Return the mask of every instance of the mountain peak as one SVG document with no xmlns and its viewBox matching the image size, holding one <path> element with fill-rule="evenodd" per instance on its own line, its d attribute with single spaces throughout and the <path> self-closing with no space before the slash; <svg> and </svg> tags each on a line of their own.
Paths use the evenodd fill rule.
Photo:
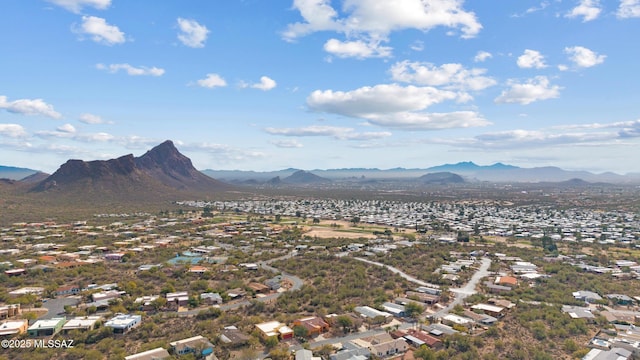
<svg viewBox="0 0 640 360">
<path fill-rule="evenodd" d="M 78 187 L 82 183 L 101 188 L 113 188 L 117 182 L 120 187 L 130 184 L 137 184 L 150 189 L 158 185 L 180 190 L 204 190 L 225 187 L 219 182 L 203 174 L 194 168 L 190 159 L 179 152 L 172 141 L 168 140 L 151 149 L 141 156 L 126 155 L 119 158 L 103 161 L 99 160 L 86 162 L 81 160 L 69 160 L 64 164 L 53 174 L 39 184 L 34 190 L 46 190 L 53 187 L 70 187 L 71 183 L 76 183 Z"/>
</svg>

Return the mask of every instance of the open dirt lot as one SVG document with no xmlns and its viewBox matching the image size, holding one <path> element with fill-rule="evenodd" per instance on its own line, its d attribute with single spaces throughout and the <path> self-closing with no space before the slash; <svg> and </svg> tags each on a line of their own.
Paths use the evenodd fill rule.
<svg viewBox="0 0 640 360">
<path fill-rule="evenodd" d="M 382 232 L 386 229 L 394 230 L 389 227 L 385 227 L 377 225 L 363 224 L 359 224 L 355 226 L 350 222 L 344 221 L 324 220 L 317 224 L 313 225 L 307 224 L 304 228 L 309 231 L 304 234 L 312 237 L 316 236 L 319 238 L 341 238 L 355 239 L 359 238 L 374 239 L 379 236 L 372 233 L 375 231 Z M 409 233 L 415 233 L 416 230 L 402 229 L 402 232 Z M 394 233 L 394 239 L 398 240 L 403 238 Z M 333 227 L 330 225 L 335 224 Z"/>
<path fill-rule="evenodd" d="M 308 236 L 322 238 L 347 238 L 351 239 L 364 238 L 376 238 L 377 236 L 373 234 L 373 230 L 364 232 L 361 227 L 353 227 L 352 223 L 344 221 L 321 221 L 320 224 L 306 226 L 304 228 L 310 230 L 304 234 Z M 340 227 L 331 227 L 331 224 L 335 224 Z"/>
</svg>

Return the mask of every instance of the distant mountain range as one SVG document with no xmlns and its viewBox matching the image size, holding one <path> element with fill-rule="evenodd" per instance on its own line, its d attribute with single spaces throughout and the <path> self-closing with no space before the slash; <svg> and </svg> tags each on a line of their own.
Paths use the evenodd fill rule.
<svg viewBox="0 0 640 360">
<path fill-rule="evenodd" d="M 456 184 L 464 183 L 465 181 L 461 176 L 454 173 L 448 172 L 436 172 L 432 173 L 429 173 L 422 176 L 417 180 L 423 184 L 435 184 L 439 185 Z"/>
<path fill-rule="evenodd" d="M 526 182 L 530 183 L 549 182 L 564 182 L 575 179 L 579 179 L 591 183 L 640 183 L 640 173 L 621 175 L 609 172 L 598 174 L 585 171 L 569 171 L 556 167 L 545 167 L 525 168 L 499 163 L 486 166 L 478 165 L 472 162 L 461 162 L 454 164 L 446 164 L 422 169 L 418 168 L 396 168 L 383 170 L 375 168 L 351 168 L 322 170 L 318 169 L 307 172 L 329 180 L 406 180 L 418 178 L 426 174 L 446 172 L 459 175 L 469 182 L 485 181 L 494 182 Z M 284 179 L 301 170 L 289 168 L 284 170 L 263 172 L 232 170 L 204 170 L 203 173 L 219 180 L 234 183 L 240 183 L 248 181 L 255 183 L 264 183 L 277 177 Z"/>
<path fill-rule="evenodd" d="M 0 178 L 16 180 L 23 184 L 32 184 L 31 190 L 36 192 L 51 191 L 77 191 L 79 187 L 115 193 L 127 190 L 135 192 L 148 188 L 159 191 L 170 190 L 208 191 L 212 189 L 229 188 L 229 184 L 248 185 L 285 186 L 329 184 L 335 181 L 350 181 L 372 184 L 379 180 L 416 181 L 425 184 L 450 184 L 464 182 L 485 182 L 524 183 L 563 182 L 567 185 L 598 183 L 635 184 L 640 182 L 640 173 L 621 175 L 609 172 L 597 174 L 585 171 L 569 171 L 554 167 L 523 168 L 501 163 L 484 166 L 469 162 L 441 165 L 422 169 L 418 168 L 396 168 L 383 170 L 375 168 L 318 169 L 307 171 L 293 168 L 264 172 L 233 170 L 205 170 L 201 172 L 194 168 L 190 159 L 180 153 L 169 139 L 139 157 L 128 155 L 105 161 L 95 161 L 69 160 L 51 175 L 25 168 L 0 166 Z"/>
<path fill-rule="evenodd" d="M 13 180 L 20 180 L 28 176 L 38 173 L 38 171 L 32 169 L 0 165 L 0 178 L 8 179 Z"/>
</svg>

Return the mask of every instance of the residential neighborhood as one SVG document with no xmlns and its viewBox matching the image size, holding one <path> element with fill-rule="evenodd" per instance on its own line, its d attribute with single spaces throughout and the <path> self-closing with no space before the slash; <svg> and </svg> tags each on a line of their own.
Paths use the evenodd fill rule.
<svg viewBox="0 0 640 360">
<path fill-rule="evenodd" d="M 90 220 L 59 224 L 53 221 L 15 224 L 1 230 L 2 248 L 0 254 L 6 288 L 2 296 L 0 334 L 5 339 L 49 338 L 99 342 L 109 338 L 124 345 L 109 358 L 141 359 L 192 356 L 199 358 L 279 358 L 315 356 L 332 359 L 403 358 L 460 351 L 450 340 L 470 342 L 466 351 L 480 351 L 482 341 L 502 333 L 521 314 L 553 309 L 554 317 L 576 330 L 556 334 L 539 320 L 522 325 L 542 340 L 556 336 L 566 342 L 571 354 L 584 354 L 584 359 L 598 359 L 613 352 L 622 358 L 640 355 L 640 347 L 628 337 L 640 317 L 640 286 L 630 284 L 640 277 L 640 258 L 622 254 L 610 259 L 593 253 L 595 247 L 634 249 L 640 233 L 640 220 L 632 213 L 542 208 L 538 206 L 511 207 L 483 204 L 458 205 L 359 201 L 247 201 L 241 202 L 181 202 L 184 211 L 162 214 L 99 214 Z M 339 268 L 349 269 L 348 277 L 357 276 L 362 271 L 380 279 L 368 284 L 355 281 L 341 288 Z M 583 273 L 593 282 L 573 283 L 558 278 L 572 273 Z M 558 281 L 567 289 L 565 293 L 538 291 Z M 138 342 L 143 333 L 146 339 L 160 333 L 167 341 Z M 176 331 L 159 330 L 159 323 L 172 324 Z M 326 286 L 335 288 L 320 296 L 311 294 Z M 613 284 L 608 292 L 592 281 Z M 318 236 L 323 228 L 333 232 L 330 237 Z M 585 337 L 584 343 L 572 341 L 571 336 Z"/>
</svg>

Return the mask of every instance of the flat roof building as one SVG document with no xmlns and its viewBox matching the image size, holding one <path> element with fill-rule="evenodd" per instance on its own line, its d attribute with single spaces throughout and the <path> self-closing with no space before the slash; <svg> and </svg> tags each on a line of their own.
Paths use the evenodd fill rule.
<svg viewBox="0 0 640 360">
<path fill-rule="evenodd" d="M 26 332 L 28 328 L 28 320 L 14 320 L 10 321 L 6 321 L 0 324 L 0 337 L 10 337 L 16 335 L 21 334 Z"/>
<path fill-rule="evenodd" d="M 46 320 L 38 320 L 32 325 L 28 328 L 28 332 L 29 336 L 34 337 L 47 336 L 51 336 L 59 332 L 62 328 L 66 320 L 64 317 L 59 317 Z"/>
<path fill-rule="evenodd" d="M 119 314 L 105 323 L 105 327 L 111 327 L 116 334 L 123 334 L 131 330 L 137 326 L 141 323 L 141 315 Z"/>
</svg>

